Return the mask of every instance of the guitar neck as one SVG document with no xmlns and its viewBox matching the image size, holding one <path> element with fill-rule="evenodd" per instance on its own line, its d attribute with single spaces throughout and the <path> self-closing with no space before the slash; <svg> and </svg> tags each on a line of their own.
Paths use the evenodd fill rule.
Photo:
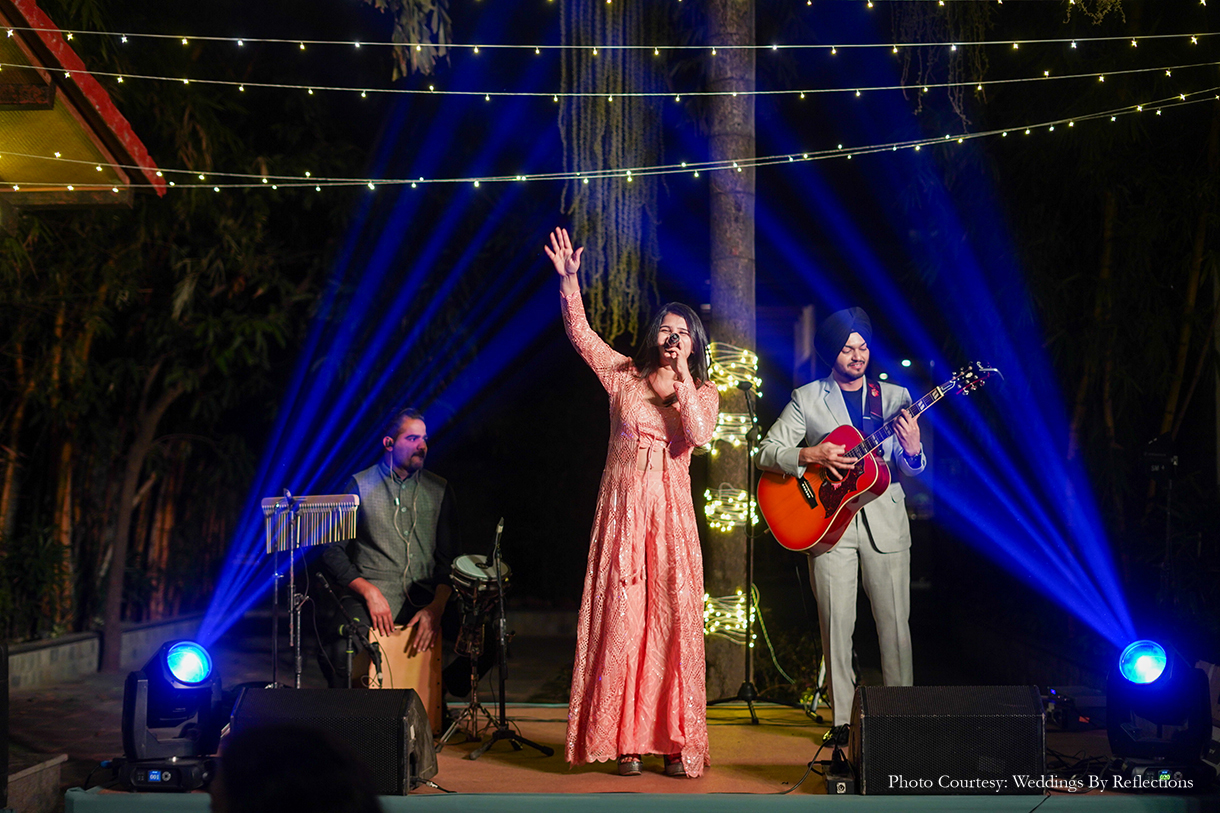
<svg viewBox="0 0 1220 813">
<path fill-rule="evenodd" d="M 859 444 L 846 454 L 860 460 L 875 451 L 887 439 L 895 433 L 894 426 L 897 420 L 897 415 L 863 440 Z M 954 381 L 950 380 L 932 390 L 917 401 L 913 402 L 907 409 L 912 418 L 917 417 L 952 391 Z"/>
</svg>

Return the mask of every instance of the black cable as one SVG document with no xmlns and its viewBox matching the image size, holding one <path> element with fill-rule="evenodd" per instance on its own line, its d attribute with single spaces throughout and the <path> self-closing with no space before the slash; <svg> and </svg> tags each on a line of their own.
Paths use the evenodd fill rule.
<svg viewBox="0 0 1220 813">
<path fill-rule="evenodd" d="M 117 758 L 110 760 L 103 760 L 91 769 L 87 775 L 83 783 L 83 789 L 87 790 L 90 786 L 93 775 L 100 769 L 109 769 L 115 772 L 110 781 L 113 782 L 117 777 L 117 764 L 123 762 L 122 758 Z"/>
<path fill-rule="evenodd" d="M 382 662 L 384 666 L 384 670 L 387 674 L 392 687 L 394 685 L 394 681 L 391 662 L 388 659 L 384 657 L 384 653 L 382 653 Z M 380 642 L 374 644 L 380 648 Z M 419 632 L 417 628 L 415 632 Z"/>
<path fill-rule="evenodd" d="M 336 670 L 333 663 L 330 659 L 320 636 L 317 617 L 317 603 L 311 599 L 309 599 L 311 606 L 311 618 L 319 653 L 322 659 L 326 661 L 332 675 L 336 675 Z"/>
<path fill-rule="evenodd" d="M 1058 766 L 1047 769 L 1051 775 L 1060 775 L 1067 780 L 1083 775 L 1094 775 L 1100 770 L 1102 776 L 1106 775 L 1106 772 L 1111 764 L 1108 758 L 1100 756 L 1090 756 L 1078 754 L 1069 756 L 1047 748 L 1045 754 L 1059 762 Z"/>
<path fill-rule="evenodd" d="M 1050 798 L 1050 794 L 1046 793 L 1041 801 L 1036 805 L 1030 809 L 1029 813 L 1033 813 L 1040 807 Z"/>
<path fill-rule="evenodd" d="M 818 771 L 814 768 L 820 755 L 825 748 L 825 741 L 819 747 L 814 756 L 807 765 L 806 771 L 797 783 L 785 790 L 776 792 L 768 795 L 786 795 L 794 791 L 801 786 L 811 773 L 817 772 L 820 775 L 825 775 Z"/>
</svg>

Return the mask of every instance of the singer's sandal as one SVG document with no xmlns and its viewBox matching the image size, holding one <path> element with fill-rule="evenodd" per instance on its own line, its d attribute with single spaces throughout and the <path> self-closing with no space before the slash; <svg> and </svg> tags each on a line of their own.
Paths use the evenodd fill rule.
<svg viewBox="0 0 1220 813">
<path fill-rule="evenodd" d="M 667 776 L 678 777 L 686 776 L 686 772 L 682 761 L 681 754 L 674 754 L 672 755 L 664 755 L 664 772 Z"/>
<path fill-rule="evenodd" d="M 620 755 L 618 759 L 618 770 L 620 775 L 625 776 L 637 776 L 642 774 L 642 762 L 640 754 L 629 754 L 627 755 Z"/>
</svg>

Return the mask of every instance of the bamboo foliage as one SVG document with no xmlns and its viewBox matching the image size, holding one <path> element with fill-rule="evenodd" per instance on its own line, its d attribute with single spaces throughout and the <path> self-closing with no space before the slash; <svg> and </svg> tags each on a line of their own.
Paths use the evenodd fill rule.
<svg viewBox="0 0 1220 813">
<path fill-rule="evenodd" d="M 662 87 L 654 54 L 640 49 L 604 49 L 594 55 L 593 46 L 657 41 L 660 24 L 656 9 L 641 3 L 609 4 L 592 0 L 582 0 L 561 5 L 562 43 L 583 46 L 562 52 L 562 91 L 596 92 L 597 96 L 566 99 L 561 106 L 559 119 L 566 171 L 584 172 L 660 164 L 662 156 L 660 103 L 654 98 L 623 97 L 623 92 L 653 90 Z M 612 179 L 572 182 L 565 187 L 561 207 L 585 251 L 580 275 L 591 324 L 609 340 L 628 333 L 634 339 L 655 295 L 657 262 L 657 180 L 619 176 Z"/>
<path fill-rule="evenodd" d="M 451 25 L 448 13 L 448 0 L 363 0 L 383 12 L 391 14 L 394 19 L 392 41 L 402 46 L 394 49 L 394 66 L 392 79 L 396 80 L 412 73 L 432 74 L 437 62 L 447 56 Z"/>
</svg>

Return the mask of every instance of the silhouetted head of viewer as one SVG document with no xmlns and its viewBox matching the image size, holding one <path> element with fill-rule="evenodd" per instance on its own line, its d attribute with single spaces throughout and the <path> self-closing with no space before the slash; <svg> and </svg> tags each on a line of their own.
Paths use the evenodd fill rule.
<svg viewBox="0 0 1220 813">
<path fill-rule="evenodd" d="M 229 737 L 222 747 L 220 772 L 210 788 L 213 813 L 377 813 L 382 811 L 369 770 L 346 746 L 321 731 L 288 724 L 270 724 L 244 730 Z"/>
</svg>

